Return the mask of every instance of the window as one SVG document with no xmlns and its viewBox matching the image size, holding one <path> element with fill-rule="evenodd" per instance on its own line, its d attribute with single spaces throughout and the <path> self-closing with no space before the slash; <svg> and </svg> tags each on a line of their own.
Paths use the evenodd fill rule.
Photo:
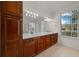
<svg viewBox="0 0 79 59">
<path fill-rule="evenodd" d="M 70 12 L 68 12 L 61 14 L 60 18 L 61 22 L 61 35 L 74 37 L 78 37 L 78 12 L 79 14 L 78 9 L 77 9 L 75 10 L 74 10 Z"/>
</svg>

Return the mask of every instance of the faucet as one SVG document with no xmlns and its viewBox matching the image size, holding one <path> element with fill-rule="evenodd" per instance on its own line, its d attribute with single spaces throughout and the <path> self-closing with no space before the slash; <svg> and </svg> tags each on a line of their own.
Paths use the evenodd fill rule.
<svg viewBox="0 0 79 59">
<path fill-rule="evenodd" d="M 31 28 L 31 32 L 29 33 L 33 34 L 34 32 L 34 28 Z"/>
</svg>

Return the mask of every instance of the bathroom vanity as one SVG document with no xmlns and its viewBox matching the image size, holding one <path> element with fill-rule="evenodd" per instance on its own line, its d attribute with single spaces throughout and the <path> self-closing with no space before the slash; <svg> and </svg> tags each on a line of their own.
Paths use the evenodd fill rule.
<svg viewBox="0 0 79 59">
<path fill-rule="evenodd" d="M 23 17 L 23 10 L 22 5 L 23 5 L 22 1 L 16 1 L 18 2 L 12 1 L 13 2 L 9 1 L 4 1 L 6 2 L 0 2 L 0 9 L 1 7 L 0 12 L 0 16 L 1 14 L 0 19 L 1 17 L 0 22 L 1 20 L 0 27 L 0 56 L 12 57 L 25 56 L 29 57 L 34 56 L 38 54 L 48 48 L 53 45 L 57 42 L 58 34 L 56 33 L 50 33 L 52 29 L 50 31 L 49 27 L 48 29 L 46 28 L 50 26 L 44 26 L 41 25 L 41 21 L 44 21 L 42 17 L 38 17 L 33 20 L 32 18 L 27 17 L 26 16 L 24 20 Z M 46 25 L 46 21 L 45 24 Z M 44 24 L 43 22 L 42 24 Z M 23 25 L 25 26 L 22 26 Z"/>
<path fill-rule="evenodd" d="M 57 43 L 57 41 L 58 35 L 56 31 L 54 31 L 53 27 L 53 23 L 52 19 L 50 19 L 47 17 L 42 16 L 35 12 L 34 11 L 34 10 L 26 8 L 26 9 L 23 10 L 23 56 L 25 56 L 30 57 L 35 56 L 48 48 L 53 45 Z M 28 12 L 29 10 L 29 14 Z M 37 15 L 34 15 L 35 14 Z M 32 16 L 29 16 L 30 15 Z"/>
<path fill-rule="evenodd" d="M 25 37 L 24 35 L 23 40 L 23 48 L 24 48 L 23 52 L 23 56 L 31 57 L 36 55 L 45 50 L 51 46 L 57 43 L 58 38 L 58 34 L 56 33 L 45 33 L 31 34 L 25 34 L 25 33 L 23 34 L 28 36 Z"/>
</svg>

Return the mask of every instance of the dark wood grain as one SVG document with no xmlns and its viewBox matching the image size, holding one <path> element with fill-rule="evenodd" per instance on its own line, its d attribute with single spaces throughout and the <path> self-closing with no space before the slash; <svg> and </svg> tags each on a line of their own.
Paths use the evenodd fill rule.
<svg viewBox="0 0 79 59">
<path fill-rule="evenodd" d="M 40 53 L 46 49 L 52 46 L 57 43 L 58 38 L 58 34 L 57 33 L 53 33 L 55 34 L 52 34 L 41 36 L 31 38 L 27 39 L 24 39 L 23 42 L 24 46 L 23 44 L 24 48 L 24 54 L 23 52 L 24 56 L 31 57 L 36 55 Z"/>
<path fill-rule="evenodd" d="M 17 1 L 3 1 L 5 2 L 1 2 L 1 11 L 2 9 L 1 13 L 2 11 L 1 18 L 2 16 L 1 21 L 1 38 L 2 36 L 1 40 L 1 44 L 2 48 L 1 46 L 2 52 L 2 56 L 11 56 L 9 57 L 14 56 L 23 56 L 23 50 L 22 43 L 23 45 L 22 38 L 22 28 L 21 30 L 22 26 L 20 25 L 22 25 L 21 21 L 22 23 L 22 2 L 20 1 L 15 2 Z"/>
<path fill-rule="evenodd" d="M 50 35 L 46 35 L 45 38 L 45 48 L 46 50 L 49 46 L 50 48 L 50 41 L 51 43 L 50 39 Z"/>
<path fill-rule="evenodd" d="M 37 54 L 43 51 L 44 49 L 44 40 L 43 36 L 39 37 L 33 38 L 36 39 L 36 52 Z"/>
<path fill-rule="evenodd" d="M 33 39 L 32 38 L 24 40 L 23 44 L 24 42 L 24 56 L 29 57 L 35 56 L 36 54 L 36 41 Z"/>
<path fill-rule="evenodd" d="M 0 3 L 0 57 L 1 55 L 1 1 Z"/>
<path fill-rule="evenodd" d="M 57 43 L 58 38 L 58 34 L 56 33 L 54 34 L 49 35 L 51 36 L 51 46 Z"/>
</svg>

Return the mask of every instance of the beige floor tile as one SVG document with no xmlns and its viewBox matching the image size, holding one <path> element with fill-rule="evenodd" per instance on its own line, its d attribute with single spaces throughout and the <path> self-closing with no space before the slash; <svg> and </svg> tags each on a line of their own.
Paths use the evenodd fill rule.
<svg viewBox="0 0 79 59">
<path fill-rule="evenodd" d="M 79 57 L 79 50 L 76 50 L 72 48 L 64 46 L 59 44 L 54 44 L 56 45 L 52 46 L 41 53 L 36 56 L 37 57 Z"/>
</svg>

